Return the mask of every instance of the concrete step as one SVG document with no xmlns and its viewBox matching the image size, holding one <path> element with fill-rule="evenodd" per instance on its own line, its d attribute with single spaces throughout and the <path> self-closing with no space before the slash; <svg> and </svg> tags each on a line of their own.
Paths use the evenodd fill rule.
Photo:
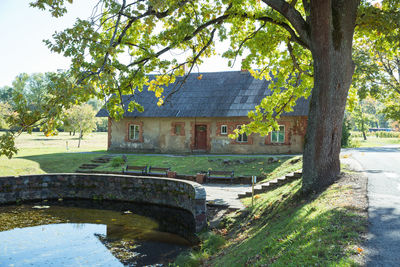
<svg viewBox="0 0 400 267">
<path fill-rule="evenodd" d="M 254 194 L 260 194 L 265 192 L 264 189 L 260 188 L 261 189 L 254 189 Z"/>
<path fill-rule="evenodd" d="M 96 163 L 107 163 L 111 160 L 101 159 L 94 159 L 92 160 L 91 161 L 91 162 Z"/>
<path fill-rule="evenodd" d="M 83 164 L 78 168 L 83 169 L 93 169 L 101 165 L 97 164 Z"/>
<path fill-rule="evenodd" d="M 268 185 L 270 184 L 264 184 L 266 185 L 262 185 L 262 189 L 265 191 L 267 191 L 271 189 L 272 188 Z"/>
<path fill-rule="evenodd" d="M 280 177 L 276 179 L 260 185 L 257 185 L 254 189 L 254 194 L 258 194 L 265 193 L 291 181 L 302 177 L 302 173 L 301 171 L 297 171 L 293 173 L 285 176 L 284 177 Z M 244 193 L 240 194 L 238 196 L 239 200 L 241 198 L 251 197 L 253 193 L 249 192 Z"/>
<path fill-rule="evenodd" d="M 294 176 L 297 176 L 295 177 L 300 178 L 302 175 L 302 171 L 296 171 L 295 173 L 294 171 Z"/>
</svg>

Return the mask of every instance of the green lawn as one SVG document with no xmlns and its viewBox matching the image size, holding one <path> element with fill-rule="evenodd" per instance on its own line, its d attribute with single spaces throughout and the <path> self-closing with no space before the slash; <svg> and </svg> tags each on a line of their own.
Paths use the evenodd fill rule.
<svg viewBox="0 0 400 267">
<path fill-rule="evenodd" d="M 19 150 L 17 155 L 11 159 L 4 157 L 0 157 L 0 176 L 37 174 L 46 173 L 73 172 L 83 163 L 87 163 L 93 158 L 99 156 L 99 154 L 89 153 L 80 153 L 83 152 L 94 152 L 104 154 L 106 150 L 107 140 L 107 133 L 95 133 L 88 135 L 82 140 L 80 149 L 77 147 L 78 141 L 77 136 L 71 136 L 67 133 L 61 133 L 56 136 L 47 137 L 42 133 L 34 133 L 31 135 L 25 133 L 17 138 L 16 145 Z M 68 141 L 68 151 L 66 146 Z"/>
<path fill-rule="evenodd" d="M 351 131 L 351 147 L 376 147 L 389 145 L 400 144 L 400 133 L 398 132 L 367 132 L 366 134 L 367 140 L 364 140 L 361 132 L 355 131 Z"/>
<path fill-rule="evenodd" d="M 279 161 L 275 162 L 268 162 L 272 157 L 252 156 L 199 156 L 168 156 L 156 155 L 152 156 L 144 155 L 127 155 L 127 165 L 144 166 L 142 165 L 161 167 L 170 167 L 172 171 L 175 171 L 179 174 L 185 174 L 194 175 L 201 172 L 206 172 L 209 170 L 217 170 L 234 171 L 236 176 L 250 176 L 255 175 L 259 177 L 275 177 L 280 175 L 284 175 L 287 171 L 294 171 L 301 168 L 301 162 L 300 157 L 273 157 Z M 112 167 L 112 162 L 102 166 L 99 167 L 94 170 L 111 171 L 121 171 L 122 166 Z"/>
<path fill-rule="evenodd" d="M 203 242 L 200 248 L 189 253 L 180 255 L 175 262 L 175 266 L 266 266 L 357 266 L 362 260 L 364 251 L 362 247 L 363 237 L 367 230 L 367 223 L 366 214 L 357 206 L 353 206 L 350 200 L 354 194 L 351 186 L 335 183 L 319 195 L 309 195 L 305 196 L 301 194 L 301 180 L 296 180 L 277 189 L 260 195 L 255 201 L 254 207 L 250 206 L 251 198 L 244 199 L 244 203 L 249 208 L 240 214 L 234 213 L 225 217 L 217 230 L 202 235 Z"/>
<path fill-rule="evenodd" d="M 367 136 L 367 140 L 363 140 L 363 138 L 361 137 L 352 138 L 351 141 L 353 146 L 356 147 L 377 147 L 389 145 L 400 144 L 400 138 L 382 138 L 374 136 Z"/>
<path fill-rule="evenodd" d="M 33 133 L 32 135 L 24 134 L 17 138 L 16 144 L 19 149 L 18 154 L 10 160 L 5 157 L 0 157 L 0 176 L 37 174 L 46 173 L 74 172 L 81 164 L 90 162 L 90 160 L 101 155 L 108 154 L 106 150 L 107 140 L 107 133 L 93 133 L 87 136 L 82 140 L 80 149 L 77 147 L 78 139 L 76 136 L 71 136 L 67 133 L 60 133 L 56 136 L 47 137 L 40 133 Z M 294 171 L 301 168 L 301 160 L 293 157 L 282 157 L 276 156 L 277 162 L 269 162 L 267 157 L 257 156 L 236 156 L 238 157 L 215 155 L 204 156 L 178 155 L 174 156 L 156 155 L 152 156 L 146 155 L 127 155 L 129 165 L 144 165 L 162 167 L 170 167 L 179 174 L 186 174 L 193 175 L 199 172 L 205 172 L 209 170 L 231 170 L 235 171 L 235 176 L 249 176 L 254 175 L 261 177 L 259 181 L 264 178 L 269 179 L 273 177 L 284 175 L 288 171 Z M 112 167 L 110 163 L 99 167 L 95 170 L 112 171 L 121 171 L 122 167 Z"/>
</svg>

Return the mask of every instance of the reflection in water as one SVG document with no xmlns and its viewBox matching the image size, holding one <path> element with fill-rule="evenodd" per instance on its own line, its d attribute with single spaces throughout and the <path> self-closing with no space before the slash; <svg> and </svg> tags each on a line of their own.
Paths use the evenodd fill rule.
<svg viewBox="0 0 400 267">
<path fill-rule="evenodd" d="M 47 217 L 51 216 L 55 222 L 68 222 L 62 223 L 14 229 L 9 231 L 0 232 L 0 266 L 122 266 L 123 264 L 137 266 L 157 264 L 167 264 L 181 252 L 189 248 L 190 244 L 187 240 L 175 234 L 164 232 L 170 230 L 165 228 L 166 223 L 172 219 L 164 217 L 165 221 L 157 220 L 148 217 L 147 213 L 151 212 L 152 207 L 142 205 L 110 203 L 94 204 L 89 201 L 64 201 L 63 203 L 49 202 L 50 208 L 36 212 Z M 9 206 L 6 210 L 18 210 L 23 217 L 24 211 L 32 212 L 32 205 L 24 205 L 17 208 Z M 166 210 L 162 213 L 170 213 L 176 219 L 175 211 Z M 128 207 L 133 213 L 123 213 Z M 144 208 L 146 212 L 139 211 L 139 206 Z M 157 212 L 161 207 L 154 207 Z M 146 214 L 145 217 L 137 214 Z M 27 225 L 18 225 L 19 228 Z M 174 226 L 178 230 L 182 228 Z"/>
<path fill-rule="evenodd" d="M 98 239 L 95 234 L 105 235 L 107 226 L 99 224 L 67 224 L 54 224 L 24 228 L 19 228 L 8 231 L 0 232 L 0 266 L 123 266 Z"/>
</svg>

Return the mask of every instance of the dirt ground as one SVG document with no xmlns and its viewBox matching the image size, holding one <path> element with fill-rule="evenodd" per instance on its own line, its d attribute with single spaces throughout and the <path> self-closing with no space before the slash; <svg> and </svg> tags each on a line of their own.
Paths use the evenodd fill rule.
<svg viewBox="0 0 400 267">
<path fill-rule="evenodd" d="M 337 200 L 339 202 L 338 204 L 349 209 L 354 212 L 367 219 L 368 217 L 368 206 L 367 187 L 368 179 L 363 173 L 359 171 L 353 172 L 347 172 L 341 173 L 340 178 L 335 182 L 342 186 L 349 187 L 351 190 L 343 193 L 343 197 Z M 353 256 L 353 260 L 354 260 L 361 266 L 365 266 L 366 260 L 365 253 L 366 251 L 367 231 L 360 236 L 363 241 L 358 248 L 362 249 L 362 252 Z"/>
</svg>

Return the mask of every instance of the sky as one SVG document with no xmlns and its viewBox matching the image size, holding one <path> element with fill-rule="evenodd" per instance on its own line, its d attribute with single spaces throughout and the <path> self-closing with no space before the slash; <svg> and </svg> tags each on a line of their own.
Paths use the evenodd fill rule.
<svg viewBox="0 0 400 267">
<path fill-rule="evenodd" d="M 60 18 L 55 18 L 51 16 L 49 12 L 30 7 L 28 4 L 34 0 L 0 0 L 0 56 L 1 60 L 0 69 L 0 87 L 7 86 L 11 86 L 12 82 L 17 75 L 24 72 L 30 74 L 40 72 L 54 72 L 60 69 L 68 69 L 70 60 L 59 54 L 51 52 L 46 46 L 43 41 L 45 39 L 50 39 L 53 33 L 72 26 L 77 18 L 87 19 L 90 15 L 94 4 L 97 0 L 74 0 L 74 5 L 68 5 L 68 13 Z M 215 56 L 200 66 L 199 71 L 202 72 L 236 70 L 240 69 L 240 58 L 233 68 L 227 67 L 227 61 Z"/>
</svg>

